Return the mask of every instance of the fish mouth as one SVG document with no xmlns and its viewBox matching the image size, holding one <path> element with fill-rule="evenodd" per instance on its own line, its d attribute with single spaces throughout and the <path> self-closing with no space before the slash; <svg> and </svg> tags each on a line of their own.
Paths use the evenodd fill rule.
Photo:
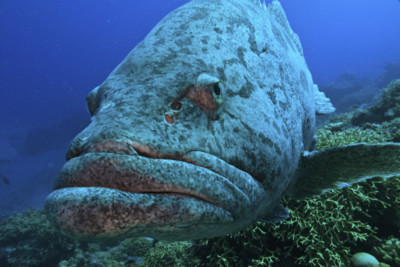
<svg viewBox="0 0 400 267">
<path fill-rule="evenodd" d="M 46 199 L 45 207 L 49 220 L 63 232 L 81 239 L 100 239 L 124 236 L 148 236 L 160 239 L 169 239 L 171 232 L 175 233 L 174 239 L 191 239 L 216 236 L 224 232 L 229 232 L 239 224 L 245 212 L 254 208 L 255 199 L 263 194 L 262 186 L 249 175 L 217 157 L 201 151 L 191 151 L 184 154 L 174 154 L 160 153 L 146 146 L 116 141 L 106 141 L 93 146 L 82 153 L 69 153 L 68 160 L 57 177 L 53 191 Z"/>
</svg>

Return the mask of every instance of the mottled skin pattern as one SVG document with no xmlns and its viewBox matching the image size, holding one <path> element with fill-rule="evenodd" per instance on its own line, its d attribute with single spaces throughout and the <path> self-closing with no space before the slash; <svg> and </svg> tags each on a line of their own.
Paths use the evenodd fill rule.
<svg viewBox="0 0 400 267">
<path fill-rule="evenodd" d="M 274 2 L 265 9 L 251 0 L 194 0 L 176 10 L 163 19 L 108 77 L 105 82 L 91 92 L 87 99 L 92 118 L 92 123 L 72 141 L 67 156 L 68 161 L 57 179 L 55 190 L 46 200 L 46 209 L 49 219 L 62 231 L 72 236 L 90 239 L 135 236 L 150 236 L 158 239 L 177 240 L 218 236 L 241 229 L 269 213 L 279 202 L 294 177 L 302 151 L 312 149 L 315 120 L 313 81 L 304 59 L 298 38 L 291 30 L 279 2 Z M 223 102 L 207 110 L 188 95 L 188 88 L 196 88 L 196 82 L 201 74 L 206 74 L 220 81 Z M 174 111 L 172 103 L 179 100 L 180 111 Z"/>
</svg>

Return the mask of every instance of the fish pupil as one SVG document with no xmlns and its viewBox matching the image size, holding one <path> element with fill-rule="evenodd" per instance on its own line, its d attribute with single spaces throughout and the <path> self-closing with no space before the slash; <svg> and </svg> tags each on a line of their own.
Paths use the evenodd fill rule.
<svg viewBox="0 0 400 267">
<path fill-rule="evenodd" d="M 219 96 L 221 93 L 221 89 L 218 83 L 215 83 L 213 86 L 213 88 L 215 95 Z"/>
</svg>

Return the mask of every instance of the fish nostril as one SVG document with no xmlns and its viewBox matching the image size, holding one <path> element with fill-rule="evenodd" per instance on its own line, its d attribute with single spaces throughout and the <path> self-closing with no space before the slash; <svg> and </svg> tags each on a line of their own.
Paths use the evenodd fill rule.
<svg viewBox="0 0 400 267">
<path fill-rule="evenodd" d="M 164 117 L 166 122 L 169 124 L 171 124 L 171 125 L 175 123 L 175 118 L 174 120 L 173 114 L 166 113 Z"/>
<path fill-rule="evenodd" d="M 180 101 L 175 101 L 173 102 L 172 102 L 170 106 L 172 110 L 177 111 L 179 111 L 182 107 L 182 105 Z"/>
</svg>

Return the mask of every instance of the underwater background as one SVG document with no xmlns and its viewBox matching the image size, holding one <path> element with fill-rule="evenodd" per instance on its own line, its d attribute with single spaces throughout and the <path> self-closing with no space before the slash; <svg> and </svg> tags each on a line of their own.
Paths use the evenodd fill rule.
<svg viewBox="0 0 400 267">
<path fill-rule="evenodd" d="M 397 218 L 400 211 L 400 182 L 394 179 L 388 184 L 378 179 L 347 188 L 344 192 L 332 191 L 320 197 L 299 203 L 285 200 L 291 212 L 291 219 L 282 224 L 272 225 L 258 224 L 246 231 L 224 238 L 198 242 L 154 243 L 147 239 L 128 239 L 120 244 L 78 244 L 58 235 L 48 224 L 41 210 L 46 197 L 52 189 L 54 179 L 65 160 L 65 153 L 69 143 L 90 121 L 85 98 L 92 89 L 103 82 L 108 75 L 165 15 L 188 1 L 88 0 L 56 1 L 52 0 L 0 0 L 0 222 L 0 266 L 73 266 L 134 266 L 141 264 L 149 266 L 250 266 L 348 266 L 352 254 L 361 251 L 368 251 L 390 266 L 400 266 L 400 224 L 384 218 Z M 293 31 L 299 35 L 307 62 L 315 82 L 331 99 L 337 110 L 335 114 L 321 119 L 321 127 L 318 133 L 320 149 L 336 145 L 360 142 L 373 142 L 400 141 L 400 81 L 393 81 L 400 78 L 400 2 L 396 0 L 357 0 L 317 1 L 281 0 Z M 342 210 L 329 221 L 333 210 Z M 335 229 L 340 234 L 329 235 L 329 229 Z M 338 225 L 336 218 L 342 217 L 343 224 Z M 326 218 L 322 222 L 315 218 Z"/>
</svg>

